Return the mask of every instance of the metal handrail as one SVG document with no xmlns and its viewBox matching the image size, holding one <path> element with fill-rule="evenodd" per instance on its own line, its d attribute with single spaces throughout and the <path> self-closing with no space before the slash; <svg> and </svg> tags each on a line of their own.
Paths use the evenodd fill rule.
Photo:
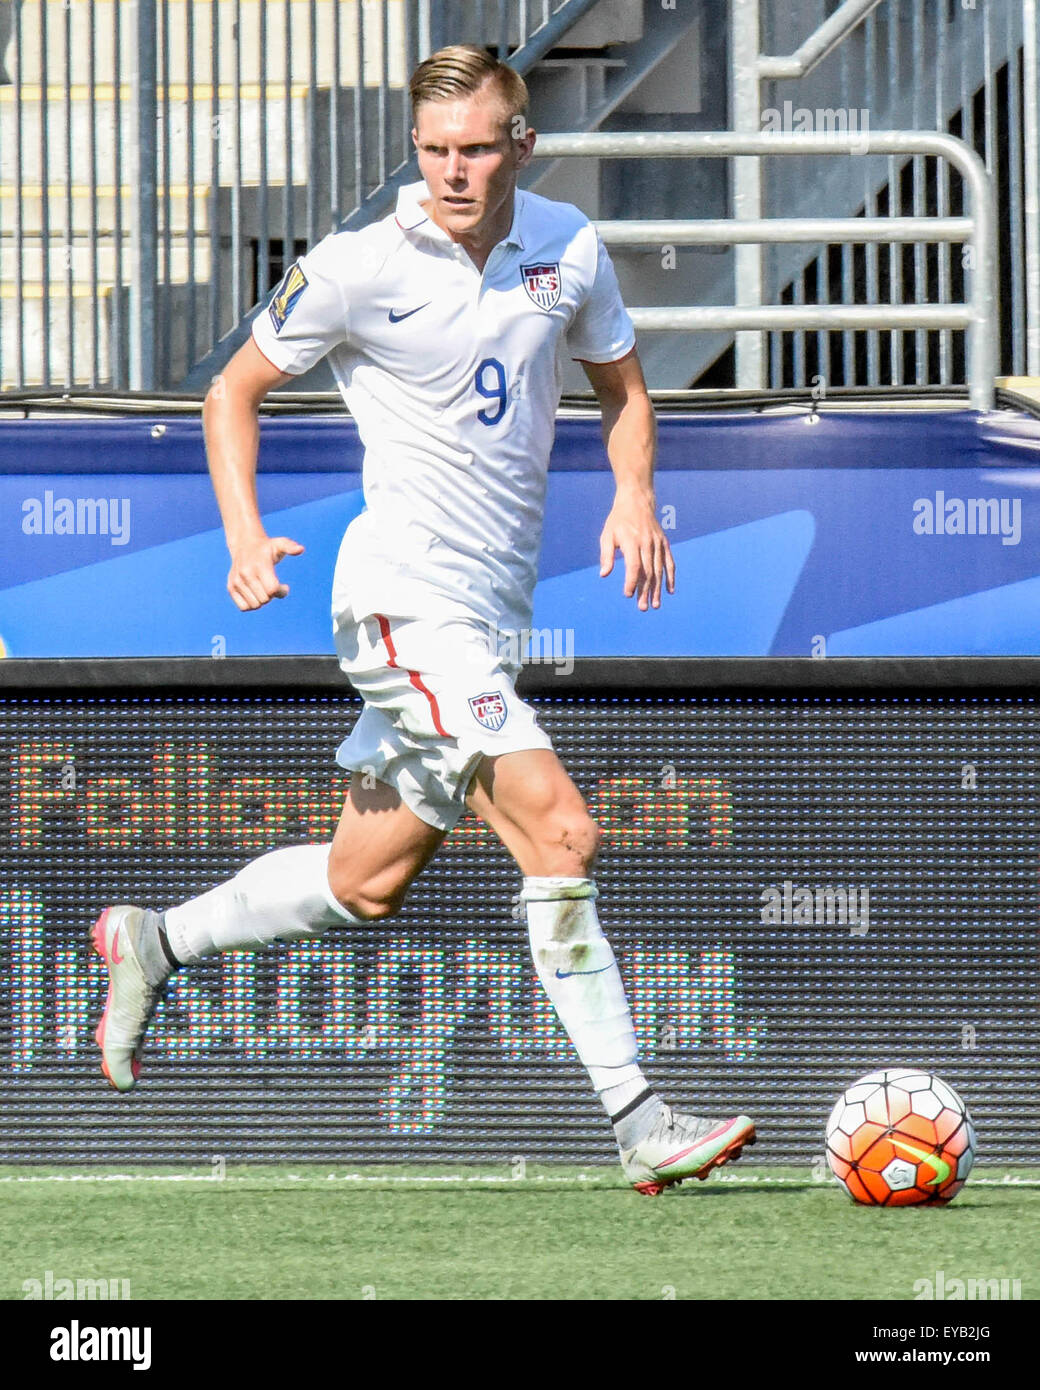
<svg viewBox="0 0 1040 1390">
<path fill-rule="evenodd" d="M 831 133 L 715 132 L 679 133 L 569 133 L 540 136 L 534 156 L 615 158 L 918 154 L 944 158 L 961 173 L 971 214 L 963 218 L 883 218 L 787 219 L 743 221 L 631 222 L 597 224 L 605 240 L 625 244 L 660 242 L 662 228 L 671 228 L 667 241 L 678 243 L 678 227 L 689 228 L 689 244 L 701 240 L 722 244 L 821 239 L 820 231 L 848 230 L 835 239 L 846 241 L 881 239 L 882 225 L 893 226 L 893 240 L 964 240 L 973 244 L 970 302 L 939 305 L 886 305 L 730 306 L 694 308 L 633 308 L 630 312 L 636 329 L 757 330 L 918 328 L 966 330 L 969 396 L 973 410 L 993 409 L 998 346 L 996 271 L 996 214 L 990 178 L 980 157 L 966 143 L 943 133 L 904 131 L 870 131 L 852 135 Z"/>
<path fill-rule="evenodd" d="M 879 4 L 881 0 L 844 0 L 843 4 L 804 42 L 795 53 L 787 56 L 760 56 L 758 63 L 758 76 L 763 79 L 799 78 L 808 74 L 841 43 L 848 34 Z"/>
<path fill-rule="evenodd" d="M 962 242 L 971 240 L 972 222 L 965 218 L 893 217 L 845 218 L 784 218 L 738 221 L 727 219 L 637 221 L 629 219 L 596 222 L 597 228 L 604 241 L 617 245 L 637 246 L 650 244 L 717 245 L 747 243 L 784 243 L 827 242 L 842 243 L 943 241 Z"/>
</svg>

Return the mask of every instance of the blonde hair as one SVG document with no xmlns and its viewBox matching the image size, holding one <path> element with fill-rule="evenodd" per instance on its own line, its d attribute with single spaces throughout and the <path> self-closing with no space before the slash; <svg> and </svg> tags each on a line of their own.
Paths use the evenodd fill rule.
<svg viewBox="0 0 1040 1390">
<path fill-rule="evenodd" d="M 482 90 L 487 83 L 503 103 L 505 120 L 509 121 L 516 115 L 526 116 L 529 98 L 527 86 L 520 74 L 482 48 L 469 44 L 447 46 L 430 55 L 414 70 L 409 85 L 413 117 L 422 103 L 455 100 Z"/>
</svg>

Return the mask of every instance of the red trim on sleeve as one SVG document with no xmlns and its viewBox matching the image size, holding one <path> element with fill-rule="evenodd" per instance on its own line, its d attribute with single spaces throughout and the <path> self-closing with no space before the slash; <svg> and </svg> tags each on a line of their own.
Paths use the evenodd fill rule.
<svg viewBox="0 0 1040 1390">
<path fill-rule="evenodd" d="M 388 653 L 388 664 L 392 669 L 407 670 L 410 682 L 416 690 L 425 695 L 430 704 L 434 725 L 438 733 L 447 738 L 452 737 L 441 723 L 438 704 L 435 697 L 425 684 L 418 672 L 399 667 L 396 658 L 396 650 L 391 636 L 389 620 L 384 615 L 374 614 L 380 626 L 380 632 Z"/>
</svg>

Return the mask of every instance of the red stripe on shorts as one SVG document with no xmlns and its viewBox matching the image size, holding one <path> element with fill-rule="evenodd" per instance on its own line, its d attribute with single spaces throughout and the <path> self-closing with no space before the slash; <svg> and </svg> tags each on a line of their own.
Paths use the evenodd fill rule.
<svg viewBox="0 0 1040 1390">
<path fill-rule="evenodd" d="M 410 682 L 416 690 L 425 695 L 430 704 L 434 725 L 438 733 L 445 737 L 451 737 L 441 723 L 438 705 L 435 697 L 425 684 L 417 671 L 407 670 Z M 396 660 L 396 650 L 391 636 L 389 620 L 383 615 L 375 614 L 380 626 L 381 635 L 388 651 L 388 665 L 395 669 L 408 669 L 399 667 Z"/>
</svg>

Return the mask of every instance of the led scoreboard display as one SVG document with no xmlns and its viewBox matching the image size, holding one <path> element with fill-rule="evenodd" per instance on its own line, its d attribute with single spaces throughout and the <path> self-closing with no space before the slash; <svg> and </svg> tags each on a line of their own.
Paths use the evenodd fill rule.
<svg viewBox="0 0 1040 1390">
<path fill-rule="evenodd" d="M 171 663 L 177 679 L 140 689 L 99 662 L 53 689 L 24 688 L 11 668 L 0 710 L 0 1158 L 4 1162 L 433 1159 L 612 1161 L 611 1132 L 531 967 L 524 926 L 511 916 L 520 875 L 485 825 L 468 815 L 449 837 L 396 919 L 253 955 L 238 952 L 176 977 L 149 1033 L 141 1086 L 122 1098 L 102 1081 L 92 1034 L 103 1003 L 105 974 L 87 935 L 104 904 L 131 901 L 162 908 L 203 891 L 270 847 L 331 838 L 347 783 L 331 755 L 360 709 L 330 662 L 267 661 L 263 685 L 232 662 Z M 853 1078 L 882 1065 L 917 1065 L 939 1072 L 961 1091 L 977 1119 L 983 1159 L 1034 1162 L 1038 1028 L 1036 702 L 1029 694 L 705 688 L 701 667 L 641 662 L 637 683 L 580 662 L 572 676 L 524 673 L 540 716 L 601 826 L 600 909 L 628 990 L 647 1074 L 668 1099 L 706 1114 L 745 1109 L 759 1122 L 758 1160 L 812 1163 L 822 1152 L 822 1127 L 834 1098 Z"/>
</svg>

